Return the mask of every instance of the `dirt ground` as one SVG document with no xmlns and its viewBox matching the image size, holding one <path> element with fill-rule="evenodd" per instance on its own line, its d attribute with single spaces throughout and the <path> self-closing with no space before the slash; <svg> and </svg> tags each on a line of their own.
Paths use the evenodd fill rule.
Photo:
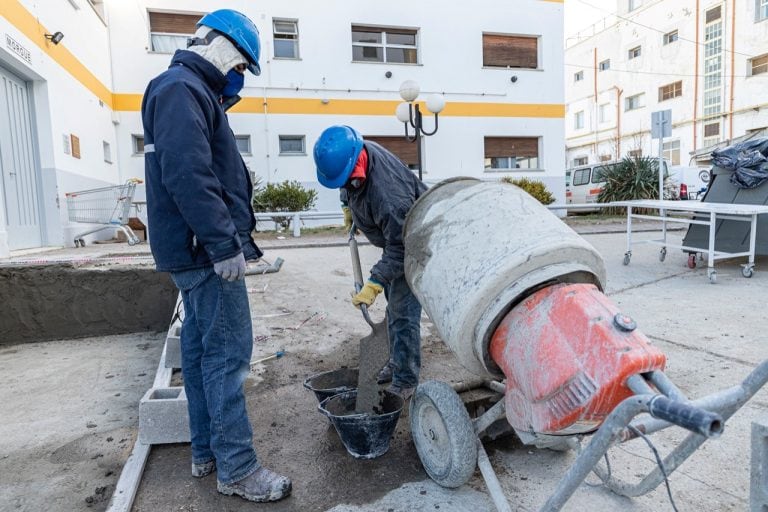
<svg viewBox="0 0 768 512">
<path fill-rule="evenodd" d="M 255 505 L 216 493 L 215 475 L 197 481 L 189 475 L 189 445 L 153 446 L 134 505 L 133 511 L 180 511 L 237 510 L 375 512 L 494 510 L 479 471 L 459 490 L 446 490 L 434 484 L 424 472 L 413 445 L 407 417 L 401 417 L 387 454 L 371 461 L 350 458 L 328 420 L 318 412 L 315 397 L 301 385 L 306 378 L 319 372 L 357 364 L 357 341 L 370 330 L 349 302 L 352 280 L 348 248 L 330 245 L 340 237 L 331 235 L 316 241 L 276 240 L 265 234 L 261 242 L 270 261 L 279 256 L 286 261 L 279 273 L 248 277 L 255 332 L 254 359 L 284 348 L 286 356 L 258 364 L 245 386 L 256 449 L 263 464 L 294 479 L 293 496 L 272 505 Z M 147 333 L 133 336 L 19 345 L 0 351 L 0 372 L 11 384 L 0 390 L 0 401 L 7 410 L 0 431 L 0 510 L 104 510 L 136 432 L 139 398 L 152 383 L 163 335 Z M 685 254 L 671 251 L 663 264 L 652 246 L 635 248 L 631 265 L 623 267 L 624 237 L 621 233 L 597 234 L 593 227 L 585 237 L 605 257 L 608 274 L 608 294 L 668 356 L 667 375 L 692 397 L 698 397 L 738 383 L 768 355 L 764 308 L 768 278 L 768 260 L 761 258 L 752 279 L 741 278 L 738 263 L 718 262 L 718 284 L 708 284 L 705 270 L 685 268 Z M 767 416 L 768 396 L 764 390 L 727 423 L 723 437 L 707 443 L 669 479 L 672 493 L 679 510 L 746 510 L 749 503 L 750 424 Z M 541 506 L 574 459 L 574 453 L 558 453 L 524 446 L 512 436 L 485 445 L 513 511 L 532 511 Z M 630 499 L 618 497 L 602 488 L 582 485 L 564 510 L 645 511 L 672 510 L 664 485 L 644 497 Z M 422 323 L 424 363 L 422 378 L 455 382 L 471 379 L 436 335 L 426 316 Z M 642 441 L 613 448 L 609 454 L 613 472 L 633 481 L 653 467 L 653 455 Z M 662 453 L 669 451 L 683 434 L 671 429 L 650 437 Z M 366 245 L 360 249 L 365 269 L 378 259 L 378 250 Z M 383 316 L 383 299 L 372 309 L 375 319 Z M 39 402 L 27 405 L 26 392 L 31 388 Z"/>
</svg>

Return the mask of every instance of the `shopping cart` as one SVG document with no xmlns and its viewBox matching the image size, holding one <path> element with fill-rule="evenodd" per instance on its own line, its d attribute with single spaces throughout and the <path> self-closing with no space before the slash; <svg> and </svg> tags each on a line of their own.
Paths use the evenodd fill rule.
<svg viewBox="0 0 768 512">
<path fill-rule="evenodd" d="M 96 224 L 101 224 L 101 226 L 78 234 L 74 238 L 74 247 L 85 246 L 84 236 L 109 228 L 118 228 L 125 234 L 129 245 L 137 245 L 140 241 L 128 225 L 129 215 L 136 186 L 143 181 L 133 178 L 128 180 L 125 184 L 75 192 L 66 193 L 69 222 Z"/>
</svg>

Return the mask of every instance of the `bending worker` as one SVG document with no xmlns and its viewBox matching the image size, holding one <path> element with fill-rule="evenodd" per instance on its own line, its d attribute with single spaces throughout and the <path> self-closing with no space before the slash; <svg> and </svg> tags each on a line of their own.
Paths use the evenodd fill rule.
<svg viewBox="0 0 768 512">
<path fill-rule="evenodd" d="M 190 422 L 193 477 L 203 477 L 217 470 L 218 492 L 259 502 L 279 500 L 291 493 L 291 480 L 260 465 L 252 443 L 252 429 L 247 414 L 243 386 L 249 371 L 253 340 L 249 302 L 244 279 L 247 260 L 258 260 L 262 255 L 251 236 L 256 223 L 251 204 L 252 183 L 224 111 L 238 100 L 246 69 L 258 76 L 260 44 L 257 29 L 251 20 L 237 11 L 222 9 L 206 15 L 200 20 L 195 37 L 190 39 L 188 49 L 175 52 L 169 68 L 149 83 L 142 103 L 149 229 L 153 233 L 151 247 L 158 271 L 169 273 L 182 295 L 185 316 L 181 331 L 182 368 Z"/>
<path fill-rule="evenodd" d="M 326 187 L 346 191 L 346 202 L 355 225 L 373 245 L 383 249 L 382 257 L 371 269 L 370 277 L 361 290 L 351 300 L 357 308 L 361 304 L 372 305 L 380 293 L 384 292 L 387 299 L 387 323 L 390 346 L 390 362 L 379 374 L 379 383 L 393 381 L 388 389 L 408 399 L 418 383 L 421 363 L 420 350 L 420 328 L 421 306 L 409 287 L 404 275 L 404 250 L 402 233 L 405 217 L 415 201 L 426 189 L 425 185 L 393 154 L 375 142 L 365 141 L 356 130 L 348 126 L 331 126 L 322 133 L 314 147 L 314 158 L 319 182 Z"/>
</svg>

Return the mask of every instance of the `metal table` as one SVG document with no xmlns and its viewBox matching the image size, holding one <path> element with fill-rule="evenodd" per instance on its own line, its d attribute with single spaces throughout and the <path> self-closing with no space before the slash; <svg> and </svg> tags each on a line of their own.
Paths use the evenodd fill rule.
<svg viewBox="0 0 768 512">
<path fill-rule="evenodd" d="M 707 275 L 711 283 L 716 283 L 715 260 L 744 256 L 748 256 L 748 263 L 742 266 L 743 277 L 751 277 L 753 273 L 755 254 L 757 219 L 759 214 L 768 214 L 768 206 L 761 205 L 661 200 L 635 200 L 615 202 L 611 206 L 623 206 L 627 208 L 627 249 L 623 261 L 624 265 L 629 265 L 632 253 L 632 218 L 662 221 L 662 239 L 636 241 L 635 244 L 647 243 L 661 245 L 660 261 L 664 261 L 668 246 L 694 252 L 689 258 L 689 267 L 695 267 L 695 253 L 707 253 L 708 267 Z M 749 251 L 732 253 L 715 250 L 716 223 L 717 219 L 751 222 Z M 668 244 L 667 239 L 667 222 L 676 222 L 709 226 L 708 248 Z M 659 217 L 633 213 L 633 208 L 651 209 L 659 211 Z M 678 216 L 686 213 L 690 216 Z M 694 216 L 689 214 L 700 214 Z"/>
</svg>

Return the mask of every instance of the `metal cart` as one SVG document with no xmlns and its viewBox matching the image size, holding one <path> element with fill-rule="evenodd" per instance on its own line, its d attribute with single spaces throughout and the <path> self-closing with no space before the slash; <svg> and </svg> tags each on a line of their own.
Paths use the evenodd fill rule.
<svg viewBox="0 0 768 512">
<path fill-rule="evenodd" d="M 695 268 L 695 253 L 707 253 L 708 277 L 711 283 L 715 283 L 717 276 L 714 265 L 715 260 L 744 256 L 748 256 L 748 261 L 742 268 L 743 277 L 752 277 L 754 267 L 757 225 L 757 219 L 760 214 L 768 214 L 768 206 L 751 204 L 709 203 L 682 201 L 658 200 L 637 200 L 611 203 L 615 206 L 625 206 L 627 210 L 627 248 L 623 262 L 627 266 L 631 258 L 633 244 L 653 244 L 662 246 L 659 257 L 660 261 L 664 261 L 668 247 L 678 248 L 692 253 L 689 257 L 688 267 Z M 715 249 L 717 220 L 741 221 L 750 223 L 749 250 L 741 252 L 728 252 Z M 669 244 L 667 240 L 667 222 L 674 222 L 707 226 L 709 231 L 708 247 L 697 247 Z M 632 218 L 662 221 L 662 239 L 632 241 Z M 659 217 L 633 213 L 633 208 L 659 210 Z M 689 216 L 680 216 L 681 212 Z"/>
<path fill-rule="evenodd" d="M 84 236 L 106 229 L 113 228 L 120 229 L 126 236 L 129 245 L 135 245 L 141 242 L 128 225 L 129 215 L 136 186 L 143 181 L 133 178 L 120 185 L 67 193 L 66 196 L 69 221 L 79 223 L 98 224 L 102 225 L 77 234 L 74 238 L 74 247 L 85 247 Z"/>
</svg>

